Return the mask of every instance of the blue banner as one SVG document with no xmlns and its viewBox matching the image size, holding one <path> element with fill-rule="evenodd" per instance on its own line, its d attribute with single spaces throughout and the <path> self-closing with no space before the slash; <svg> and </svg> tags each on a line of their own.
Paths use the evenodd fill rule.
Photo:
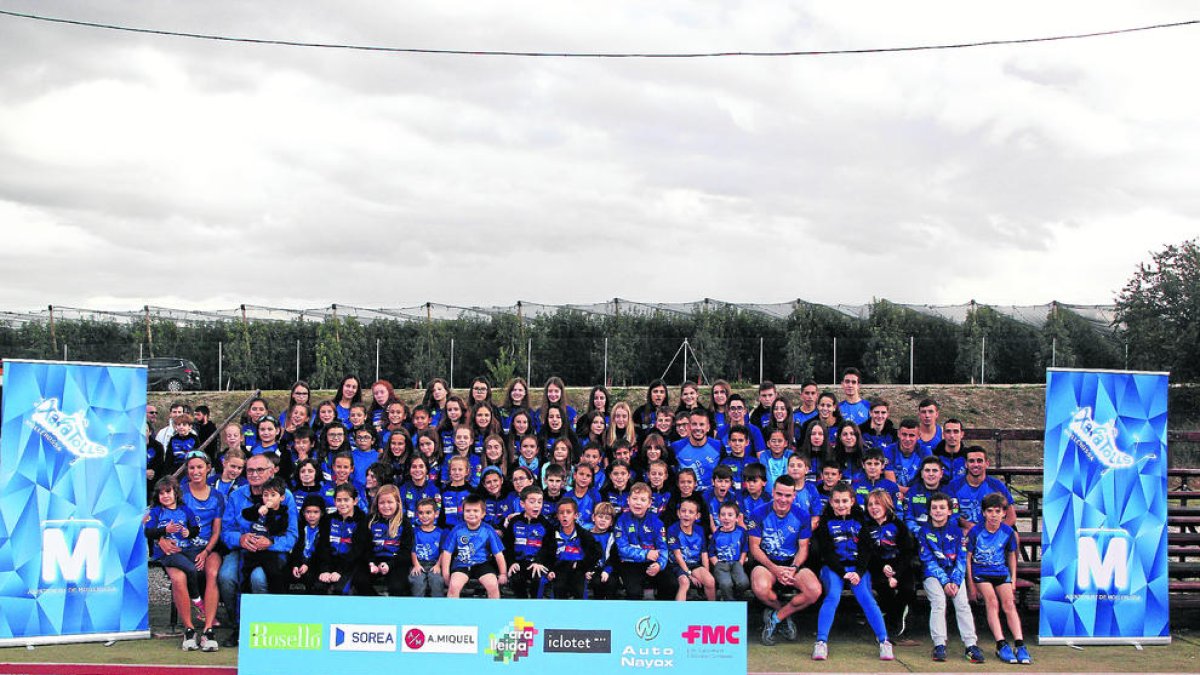
<svg viewBox="0 0 1200 675">
<path fill-rule="evenodd" d="M 535 672 L 580 672 L 601 675 L 651 670 L 694 675 L 723 675 L 746 672 L 746 605 L 742 602 L 688 603 L 573 600 L 509 600 L 379 597 L 284 596 L 247 594 L 243 596 L 238 672 L 256 675 L 323 675 L 334 672 L 492 673 Z"/>
<path fill-rule="evenodd" d="M 1050 369 L 1047 374 L 1040 624 L 1039 641 L 1045 644 L 1170 643 L 1167 543 L 1167 404 L 1168 378 L 1166 374 Z"/>
<path fill-rule="evenodd" d="M 147 374 L 145 367 L 5 360 L 2 416 L 0 435 L 0 645 L 29 644 L 148 637 L 147 546 L 141 530 L 146 501 L 144 434 Z"/>
</svg>

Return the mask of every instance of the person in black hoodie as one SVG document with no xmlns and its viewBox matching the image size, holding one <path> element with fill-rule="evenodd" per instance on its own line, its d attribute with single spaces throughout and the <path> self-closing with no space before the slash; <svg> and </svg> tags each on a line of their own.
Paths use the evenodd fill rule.
<svg viewBox="0 0 1200 675">
<path fill-rule="evenodd" d="M 558 599 L 585 599 L 586 585 L 591 579 L 600 556 L 600 549 L 594 537 L 576 521 L 579 511 L 575 501 L 565 497 L 557 506 L 557 524 L 543 539 L 538 556 L 539 563 L 549 570 L 546 576 L 553 589 L 553 598 Z"/>
<path fill-rule="evenodd" d="M 864 513 L 856 504 L 849 484 L 842 482 L 831 489 L 829 501 L 814 532 L 821 558 L 820 578 L 825 596 L 818 615 L 817 639 L 812 654 L 813 660 L 825 660 L 828 656 L 828 638 L 846 583 L 851 588 L 879 642 L 880 660 L 894 660 L 893 650 L 882 614 L 872 593 L 869 570 L 872 562 L 873 547 L 866 535 Z"/>
<path fill-rule="evenodd" d="M 905 633 L 907 614 L 916 594 L 915 575 L 915 565 L 918 561 L 915 542 L 905 522 L 896 515 L 892 495 L 884 488 L 875 488 L 869 492 L 866 498 L 866 526 L 867 540 L 874 548 L 870 570 L 872 583 L 891 636 L 903 646 L 915 646 L 916 642 L 903 637 Z"/>
<path fill-rule="evenodd" d="M 314 562 L 317 573 L 317 580 L 313 587 L 316 594 L 349 595 L 352 589 L 361 590 L 363 582 L 370 584 L 369 577 L 365 572 L 368 554 L 372 546 L 372 540 L 366 514 L 357 506 L 358 490 L 352 485 L 344 482 L 335 489 L 335 512 L 327 513 L 321 520 Z"/>
</svg>

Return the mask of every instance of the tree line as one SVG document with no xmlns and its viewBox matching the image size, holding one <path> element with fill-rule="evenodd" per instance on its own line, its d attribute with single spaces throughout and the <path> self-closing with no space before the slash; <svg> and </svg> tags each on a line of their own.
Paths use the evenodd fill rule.
<svg viewBox="0 0 1200 675">
<path fill-rule="evenodd" d="M 1121 368 L 1131 364 L 1124 343 L 1129 329 L 1100 328 L 1067 308 L 1053 305 L 1041 328 L 1017 321 L 987 306 L 973 304 L 961 324 L 877 299 L 863 320 L 821 305 L 800 304 L 783 319 L 729 305 L 697 306 L 692 313 L 655 312 L 600 315 L 569 309 L 525 319 L 512 314 L 427 321 L 377 320 L 363 323 L 352 317 L 331 316 L 322 321 L 219 320 L 178 322 L 154 317 L 144 322 L 85 320 L 30 321 L 17 326 L 0 326 L 0 357 L 132 363 L 140 357 L 167 356 L 191 359 L 203 373 L 205 388 L 287 389 L 298 375 L 318 387 L 333 387 L 345 373 L 356 373 L 369 382 L 377 372 L 397 386 L 412 387 L 452 373 L 458 387 L 480 374 L 499 384 L 518 374 L 536 383 L 557 374 L 570 385 L 643 385 L 661 376 L 676 384 L 686 378 L 754 383 L 766 379 L 782 383 L 834 382 L 836 372 L 853 365 L 863 371 L 868 383 L 1043 383 L 1045 367 Z"/>
</svg>

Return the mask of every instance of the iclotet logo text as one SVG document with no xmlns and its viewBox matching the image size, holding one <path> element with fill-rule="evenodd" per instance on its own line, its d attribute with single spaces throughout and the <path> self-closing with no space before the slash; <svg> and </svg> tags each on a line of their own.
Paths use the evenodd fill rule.
<svg viewBox="0 0 1200 675">
<path fill-rule="evenodd" d="M 548 653 L 611 653 L 611 630 L 593 630 L 559 629 L 548 628 L 543 630 L 543 652 Z"/>
<path fill-rule="evenodd" d="M 248 645 L 252 649 L 301 650 L 321 650 L 323 625 L 319 623 L 285 623 L 255 622 L 250 624 Z"/>
<path fill-rule="evenodd" d="M 410 653 L 478 654 L 478 628 L 474 626 L 450 625 L 403 625 L 400 632 L 402 637 L 401 652 Z"/>
<path fill-rule="evenodd" d="M 389 652 L 396 652 L 397 632 L 395 625 L 330 624 L 330 651 Z"/>
<path fill-rule="evenodd" d="M 702 644 L 740 644 L 739 636 L 740 626 L 736 625 L 721 626 L 699 625 L 690 625 L 681 635 L 690 646 L 698 641 Z"/>
</svg>

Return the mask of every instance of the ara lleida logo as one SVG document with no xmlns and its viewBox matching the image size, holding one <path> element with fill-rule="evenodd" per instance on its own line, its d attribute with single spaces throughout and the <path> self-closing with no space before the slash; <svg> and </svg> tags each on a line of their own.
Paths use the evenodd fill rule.
<svg viewBox="0 0 1200 675">
<path fill-rule="evenodd" d="M 1082 407 L 1076 411 L 1067 427 L 1071 440 L 1090 458 L 1098 461 L 1106 467 L 1104 473 L 1117 469 L 1125 469 L 1157 457 L 1151 453 L 1135 461 L 1134 456 L 1121 450 L 1117 444 L 1117 432 L 1115 419 L 1099 425 L 1094 419 L 1092 407 Z"/>
<path fill-rule="evenodd" d="M 505 664 L 513 663 L 529 657 L 538 631 L 532 622 L 525 621 L 524 617 L 517 616 L 499 632 L 489 634 L 489 644 L 484 653 L 493 657 L 493 662 L 501 662 Z"/>
</svg>

